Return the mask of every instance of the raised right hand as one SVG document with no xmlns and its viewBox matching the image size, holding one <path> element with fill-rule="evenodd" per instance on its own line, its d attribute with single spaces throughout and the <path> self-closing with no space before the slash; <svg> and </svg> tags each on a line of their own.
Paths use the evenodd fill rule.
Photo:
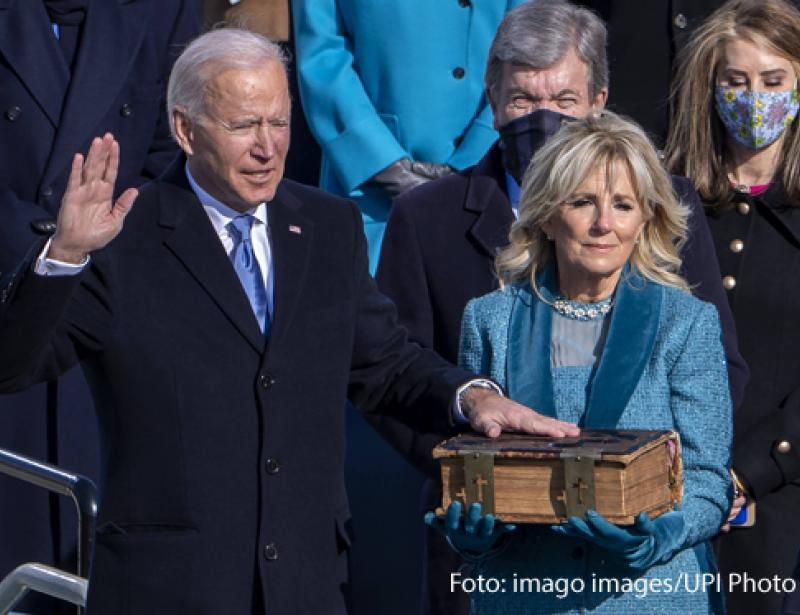
<svg viewBox="0 0 800 615">
<path fill-rule="evenodd" d="M 90 252 L 104 247 L 121 231 L 125 217 L 132 207 L 139 192 L 133 188 L 128 189 L 114 202 L 113 195 L 119 164 L 119 144 L 109 132 L 101 138 L 94 138 L 84 162 L 84 158 L 80 153 L 74 156 L 67 188 L 63 197 L 57 221 L 57 227 L 47 257 L 60 261 L 77 264 L 83 262 Z"/>
</svg>

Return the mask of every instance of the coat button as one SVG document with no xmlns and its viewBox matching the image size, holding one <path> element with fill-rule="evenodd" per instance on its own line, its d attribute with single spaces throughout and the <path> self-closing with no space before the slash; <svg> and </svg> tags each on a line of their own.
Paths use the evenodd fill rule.
<svg viewBox="0 0 800 615">
<path fill-rule="evenodd" d="M 471 6 L 471 1 L 469 0 L 458 0 L 458 2 L 459 6 L 463 8 L 467 8 Z"/>
<path fill-rule="evenodd" d="M 49 186 L 42 190 L 42 194 L 44 197 L 48 197 L 52 196 L 53 192 L 53 188 Z"/>
<path fill-rule="evenodd" d="M 268 543 L 264 548 L 264 557 L 270 561 L 274 561 L 278 559 L 278 551 L 276 545 L 273 543 Z"/>
<path fill-rule="evenodd" d="M 125 102 L 120 109 L 120 115 L 123 117 L 127 117 L 131 115 L 132 113 L 132 108 L 130 104 L 126 103 Z"/>
<path fill-rule="evenodd" d="M 792 448 L 791 443 L 785 440 L 783 440 L 777 444 L 776 448 L 779 453 L 785 454 L 790 452 Z"/>
<path fill-rule="evenodd" d="M 280 469 L 280 463 L 278 459 L 272 458 L 268 458 L 265 462 L 265 468 L 267 473 L 273 475 L 278 473 Z"/>
<path fill-rule="evenodd" d="M 740 202 L 737 207 L 740 214 L 745 215 L 747 215 L 750 211 L 750 206 L 748 203 L 744 202 Z"/>
<path fill-rule="evenodd" d="M 674 24 L 677 28 L 681 29 L 685 29 L 688 25 L 688 21 L 685 15 L 680 13 L 675 16 L 674 20 Z"/>
<path fill-rule="evenodd" d="M 452 74 L 455 79 L 462 79 L 465 75 L 465 69 L 461 67 L 457 67 L 453 69 Z"/>
<path fill-rule="evenodd" d="M 734 276 L 727 275 L 723 277 L 722 281 L 723 285 L 726 290 L 732 290 L 736 285 L 736 280 Z"/>
<path fill-rule="evenodd" d="M 18 106 L 11 106 L 4 114 L 7 120 L 11 121 L 15 121 L 21 116 L 22 112 L 21 108 Z"/>
<path fill-rule="evenodd" d="M 735 253 L 739 253 L 744 249 L 744 244 L 742 240 L 738 239 L 734 239 L 729 245 L 731 251 Z"/>
<path fill-rule="evenodd" d="M 275 382 L 274 378 L 270 372 L 265 372 L 259 375 L 258 380 L 259 384 L 262 388 L 267 390 L 270 389 Z"/>
</svg>

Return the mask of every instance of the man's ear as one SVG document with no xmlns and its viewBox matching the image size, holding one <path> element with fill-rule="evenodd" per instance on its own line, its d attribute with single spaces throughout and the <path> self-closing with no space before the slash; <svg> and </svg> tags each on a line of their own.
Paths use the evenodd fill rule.
<svg viewBox="0 0 800 615">
<path fill-rule="evenodd" d="M 594 98 L 591 102 L 591 107 L 595 110 L 603 110 L 607 102 L 608 96 L 608 88 L 602 88 Z"/>
<path fill-rule="evenodd" d="M 194 139 L 193 130 L 194 126 L 186 113 L 185 109 L 181 107 L 175 107 L 172 112 L 172 119 L 176 141 L 187 157 L 193 156 L 193 143 Z"/>
</svg>

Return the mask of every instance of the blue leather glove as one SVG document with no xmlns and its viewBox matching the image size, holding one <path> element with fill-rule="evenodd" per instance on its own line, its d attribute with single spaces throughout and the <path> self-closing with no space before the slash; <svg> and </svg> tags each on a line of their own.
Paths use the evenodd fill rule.
<svg viewBox="0 0 800 615">
<path fill-rule="evenodd" d="M 612 524 L 596 511 L 588 511 L 586 521 L 576 517 L 571 517 L 566 525 L 552 526 L 553 531 L 564 535 L 587 540 L 609 551 L 613 556 L 635 569 L 646 569 L 653 565 L 667 561 L 679 547 L 684 531 L 685 523 L 683 515 L 680 511 L 669 512 L 652 520 L 644 513 L 640 513 L 632 529 L 628 529 Z"/>
<path fill-rule="evenodd" d="M 463 519 L 461 519 L 462 505 L 460 501 L 454 501 L 449 506 L 444 518 L 439 518 L 432 512 L 425 513 L 425 523 L 441 532 L 445 536 L 452 547 L 467 561 L 476 562 L 498 554 L 507 544 L 506 537 L 515 530 L 517 526 L 497 521 L 492 514 L 481 516 L 481 503 L 472 503 Z"/>
</svg>

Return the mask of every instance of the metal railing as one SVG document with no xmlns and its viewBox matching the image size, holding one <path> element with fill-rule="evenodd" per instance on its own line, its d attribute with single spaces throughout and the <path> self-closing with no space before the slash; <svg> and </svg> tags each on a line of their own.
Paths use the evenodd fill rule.
<svg viewBox="0 0 800 615">
<path fill-rule="evenodd" d="M 28 563 L 19 566 L 0 582 L 0 615 L 7 615 L 12 608 L 26 595 L 29 590 L 34 590 L 77 605 L 80 609 L 85 606 L 88 587 L 88 580 L 52 567 L 36 563 Z"/>
<path fill-rule="evenodd" d="M 91 558 L 93 552 L 98 499 L 96 486 L 91 480 L 83 476 L 67 472 L 55 466 L 26 457 L 0 448 L 0 472 L 59 494 L 70 497 L 76 506 L 78 518 L 77 576 L 40 564 L 25 564 L 17 568 L 0 583 L 0 615 L 5 615 L 30 589 L 78 604 L 80 613 L 85 605 L 87 584 L 91 568 Z"/>
</svg>

